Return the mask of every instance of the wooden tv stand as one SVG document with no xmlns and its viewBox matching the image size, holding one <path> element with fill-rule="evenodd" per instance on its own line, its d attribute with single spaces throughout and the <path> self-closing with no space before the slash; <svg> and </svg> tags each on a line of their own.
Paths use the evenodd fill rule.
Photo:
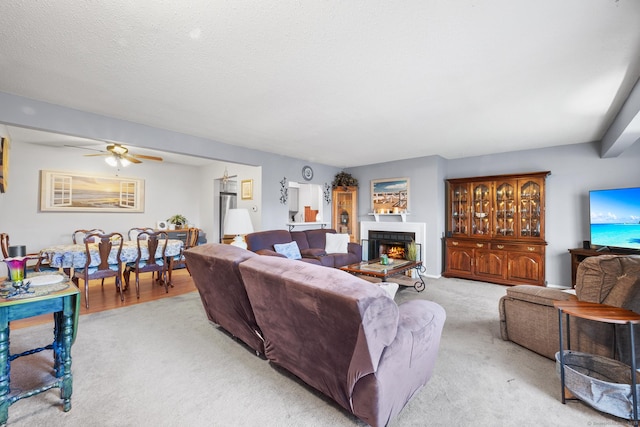
<svg viewBox="0 0 640 427">
<path fill-rule="evenodd" d="M 579 264 L 585 259 L 590 257 L 602 255 L 627 255 L 631 253 L 627 251 L 622 251 L 608 250 L 598 251 L 595 249 L 590 249 L 577 248 L 573 249 L 569 249 L 571 256 L 571 280 L 572 288 L 575 288 L 576 282 L 577 269 Z"/>
</svg>

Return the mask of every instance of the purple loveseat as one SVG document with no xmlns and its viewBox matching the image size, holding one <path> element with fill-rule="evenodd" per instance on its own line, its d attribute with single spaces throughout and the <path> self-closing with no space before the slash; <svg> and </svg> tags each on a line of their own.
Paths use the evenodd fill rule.
<svg viewBox="0 0 640 427">
<path fill-rule="evenodd" d="M 249 250 L 262 255 L 267 255 L 281 257 L 285 256 L 274 251 L 274 244 L 279 244 L 288 243 L 295 241 L 299 247 L 302 257 L 301 261 L 317 264 L 330 267 L 340 267 L 351 264 L 360 262 L 362 259 L 362 247 L 359 243 L 348 242 L 347 253 L 333 253 L 327 254 L 325 250 L 326 238 L 326 233 L 336 233 L 335 229 L 314 229 L 303 231 L 271 230 L 252 233 L 246 235 L 245 238 Z"/>
</svg>

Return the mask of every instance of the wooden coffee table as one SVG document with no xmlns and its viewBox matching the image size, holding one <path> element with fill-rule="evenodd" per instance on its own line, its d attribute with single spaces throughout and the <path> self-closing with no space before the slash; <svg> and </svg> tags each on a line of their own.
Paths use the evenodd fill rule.
<svg viewBox="0 0 640 427">
<path fill-rule="evenodd" d="M 427 287 L 420 273 L 425 271 L 421 261 L 397 260 L 394 259 L 391 264 L 385 265 L 381 264 L 379 258 L 371 260 L 340 267 L 341 270 L 354 274 L 358 274 L 373 277 L 379 278 L 383 281 L 387 281 L 388 278 L 397 275 L 402 274 L 410 270 L 416 270 L 419 279 L 414 283 L 413 287 L 419 292 L 423 291 Z M 401 282 L 398 284 L 404 286 Z"/>
</svg>

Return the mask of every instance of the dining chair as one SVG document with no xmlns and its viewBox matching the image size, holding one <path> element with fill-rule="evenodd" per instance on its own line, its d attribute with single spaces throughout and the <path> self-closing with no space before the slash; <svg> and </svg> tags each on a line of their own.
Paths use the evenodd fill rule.
<svg viewBox="0 0 640 427">
<path fill-rule="evenodd" d="M 128 230 L 128 237 L 130 241 L 136 241 L 136 239 L 139 233 L 143 232 L 152 233 L 155 231 L 153 228 L 145 227 L 135 227 Z"/>
<path fill-rule="evenodd" d="M 180 253 L 171 259 L 168 267 L 168 272 L 169 284 L 173 283 L 172 282 L 172 270 L 177 267 L 181 266 L 185 266 L 191 277 L 191 273 L 185 259 L 184 255 L 184 251 L 190 248 L 197 246 L 198 241 L 199 237 L 199 229 L 197 228 L 191 227 L 187 229 L 186 239 L 183 246 L 180 250 Z"/>
<path fill-rule="evenodd" d="M 52 271 L 58 271 L 58 269 L 50 266 L 49 264 L 49 260 L 37 253 L 32 253 L 26 255 L 30 256 L 32 260 L 37 260 L 36 264 L 27 264 L 27 271 L 31 270 L 35 272 Z M 9 258 L 9 254 L 10 238 L 8 233 L 0 233 L 0 248 L 4 259 L 5 258 Z"/>
<path fill-rule="evenodd" d="M 152 232 L 146 231 L 138 232 L 136 239 L 137 243 L 137 256 L 135 261 L 126 264 L 124 271 L 125 288 L 128 288 L 131 272 L 135 272 L 136 297 L 140 299 L 139 278 L 139 274 L 147 272 L 158 272 L 158 277 L 155 281 L 161 281 L 165 288 L 166 294 L 168 291 L 169 281 L 167 275 L 167 270 L 166 249 L 168 241 L 168 233 L 165 231 Z M 146 258 L 143 256 L 145 247 L 148 252 Z"/>
<path fill-rule="evenodd" d="M 85 300 L 86 308 L 89 308 L 89 281 L 95 279 L 102 279 L 102 286 L 104 283 L 104 278 L 115 277 L 115 283 L 117 291 L 119 292 L 121 301 L 124 301 L 124 297 L 122 283 L 122 267 L 121 254 L 124 240 L 122 234 L 116 232 L 107 234 L 96 232 L 89 232 L 83 239 L 85 250 L 86 259 L 84 267 L 79 269 L 75 269 L 72 280 L 77 287 L 80 279 L 84 280 L 85 290 Z M 95 255 L 95 249 L 96 241 L 98 246 L 97 255 L 97 259 L 92 260 L 92 250 Z M 113 249 L 117 250 L 115 257 L 109 257 Z"/>
<path fill-rule="evenodd" d="M 72 235 L 72 240 L 74 244 L 78 244 L 78 242 L 83 243 L 83 241 L 84 237 L 91 233 L 94 233 L 105 234 L 105 231 L 101 229 L 95 228 L 93 229 L 79 229 L 74 231 Z M 94 242 L 95 242 L 99 239 L 95 238 L 94 238 Z"/>
</svg>

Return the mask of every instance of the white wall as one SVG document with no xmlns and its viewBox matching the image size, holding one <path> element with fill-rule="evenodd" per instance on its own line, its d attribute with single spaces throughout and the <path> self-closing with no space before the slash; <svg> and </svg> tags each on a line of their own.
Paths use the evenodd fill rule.
<svg viewBox="0 0 640 427">
<path fill-rule="evenodd" d="M 145 208 L 143 213 L 39 212 L 40 170 L 52 170 L 78 172 L 106 176 L 115 176 L 117 169 L 107 165 L 101 157 L 83 157 L 84 152 L 65 148 L 53 148 L 11 140 L 8 191 L 0 196 L 0 229 L 10 234 L 11 244 L 24 244 L 29 251 L 36 251 L 48 245 L 70 243 L 72 232 L 77 229 L 101 228 L 109 232 L 120 232 L 125 235 L 131 227 L 155 227 L 158 220 L 165 220 L 175 213 L 183 214 L 188 220 L 196 225 L 201 225 L 201 200 L 194 195 L 193 189 L 199 187 L 201 181 L 199 168 L 167 163 L 146 162 L 121 169 L 118 176 L 141 178 L 145 184 Z"/>
<path fill-rule="evenodd" d="M 567 249 L 582 247 L 582 240 L 589 240 L 589 213 L 588 196 L 589 190 L 596 189 L 640 186 L 640 144 L 636 143 L 617 158 L 600 159 L 599 143 L 586 143 L 541 149 L 449 160 L 436 157 L 427 157 L 366 166 L 348 169 L 360 182 L 359 204 L 360 220 L 371 220 L 365 214 L 371 211 L 370 181 L 374 179 L 400 177 L 408 177 L 410 181 L 410 215 L 407 221 L 427 223 L 426 267 L 427 274 L 437 276 L 441 273 L 443 260 L 442 237 L 445 230 L 445 179 L 467 177 L 543 171 L 550 170 L 551 174 L 546 180 L 546 239 L 548 243 L 546 254 L 546 279 L 549 284 L 570 286 L 570 257 Z"/>
<path fill-rule="evenodd" d="M 427 223 L 426 265 L 428 274 L 438 275 L 442 270 L 442 238 L 445 228 L 445 208 L 444 179 L 451 178 L 551 170 L 552 175 L 547 180 L 546 238 L 548 242 L 546 261 L 546 279 L 551 284 L 566 285 L 570 284 L 570 263 L 568 249 L 581 246 L 583 240 L 589 239 L 588 216 L 588 190 L 640 185 L 640 144 L 635 144 L 617 158 L 600 159 L 600 143 L 586 143 L 542 149 L 450 160 L 434 156 L 346 169 L 360 181 L 358 210 L 362 221 L 370 210 L 370 179 L 410 177 L 410 221 Z M 0 92 L 0 122 L 102 140 L 116 140 L 138 146 L 174 152 L 177 146 L 182 153 L 261 167 L 261 188 L 254 188 L 254 194 L 261 194 L 260 225 L 254 223 L 257 229 L 284 229 L 288 211 L 287 205 L 280 203 L 280 181 L 284 178 L 290 181 L 302 181 L 301 170 L 306 163 L 314 168 L 313 184 L 330 183 L 340 169 L 279 155 L 227 145 L 217 142 L 44 103 Z M 60 223 L 36 224 L 32 222 L 53 221 L 58 214 L 37 214 L 37 197 L 31 189 L 38 185 L 36 175 L 27 173 L 10 174 L 9 193 L 0 196 L 0 230 L 15 230 L 11 241 L 40 247 L 89 222 L 87 214 L 74 214 L 73 219 L 61 218 Z M 107 228 L 118 226 L 125 230 L 135 218 L 153 223 L 178 211 L 177 205 L 187 217 L 206 224 L 210 217 L 207 196 L 213 192 L 201 184 L 221 175 L 219 170 L 206 172 L 205 178 L 198 176 L 194 168 L 180 167 L 184 179 L 169 180 L 169 173 L 156 176 L 153 172 L 144 172 L 144 163 L 135 175 L 165 183 L 160 191 L 154 184 L 149 191 L 172 197 L 173 204 L 162 206 L 148 205 L 145 214 L 131 214 L 124 222 L 112 214 L 103 215 Z M 49 162 L 49 154 L 38 151 L 22 158 L 20 167 L 37 170 L 43 167 L 30 167 L 40 161 Z M 56 159 L 50 168 L 77 170 L 78 163 L 67 159 Z M 26 179 L 23 194 L 12 193 L 12 185 L 19 179 Z M 16 161 L 13 157 L 11 171 L 16 171 Z M 186 207 L 198 206 L 193 212 Z M 10 208 L 13 213 L 3 213 Z M 208 224 L 207 232 L 213 232 Z"/>
</svg>

